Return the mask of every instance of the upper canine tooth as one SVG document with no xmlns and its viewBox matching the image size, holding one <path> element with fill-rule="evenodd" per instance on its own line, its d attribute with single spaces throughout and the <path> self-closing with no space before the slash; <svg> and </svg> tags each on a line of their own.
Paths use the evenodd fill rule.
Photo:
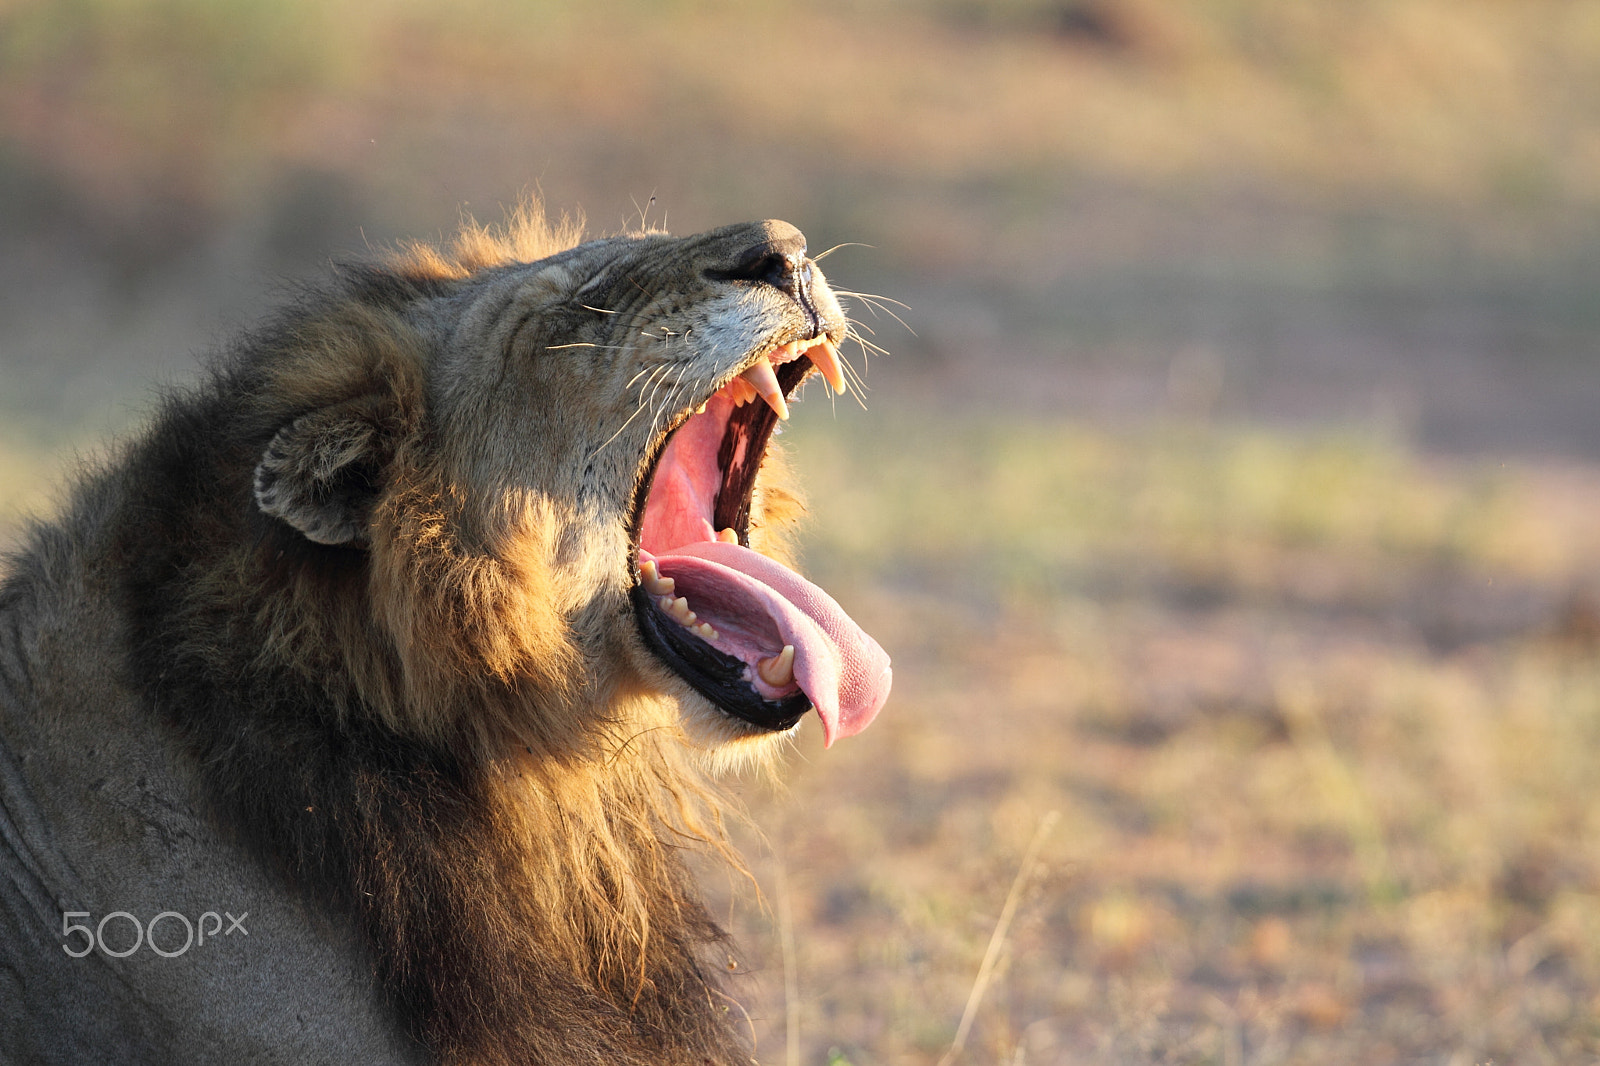
<svg viewBox="0 0 1600 1066">
<path fill-rule="evenodd" d="M 788 420 L 788 411 L 781 387 L 769 360 L 764 355 L 752 366 L 740 375 L 772 409 L 781 420 Z"/>
<path fill-rule="evenodd" d="M 794 681 L 793 663 L 795 651 L 793 645 L 784 645 L 782 651 L 776 656 L 758 661 L 756 670 L 762 680 L 776 688 L 786 687 Z"/>
<path fill-rule="evenodd" d="M 809 348 L 805 353 L 822 374 L 835 393 L 841 395 L 847 391 L 847 383 L 838 356 L 838 350 L 831 340 L 824 337 L 821 342 Z"/>
</svg>

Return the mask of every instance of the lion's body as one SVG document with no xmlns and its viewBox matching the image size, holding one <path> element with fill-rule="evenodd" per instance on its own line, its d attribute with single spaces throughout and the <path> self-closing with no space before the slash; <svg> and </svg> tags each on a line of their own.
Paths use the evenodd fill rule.
<svg viewBox="0 0 1600 1066">
<path fill-rule="evenodd" d="M 527 267 L 562 244 L 494 246 L 474 232 L 446 259 L 422 251 L 384 267 L 355 271 L 243 345 L 196 390 L 169 400 L 149 431 L 79 486 L 57 522 L 36 528 L 0 588 L 0 1063 L 747 1062 L 708 952 L 720 942 L 679 855 L 685 840 L 722 846 L 695 750 L 709 731 L 736 748 L 762 742 L 760 731 L 717 714 L 643 646 L 634 615 L 641 457 L 660 447 L 668 417 L 636 384 L 665 350 L 704 390 L 750 351 L 805 331 L 767 291 L 704 281 L 713 267 L 782 231 L 769 224 L 676 241 L 654 236 L 597 242 Z M 748 535 L 757 542 L 791 517 L 792 500 L 770 483 L 756 492 Z M 134 929 L 167 911 L 159 936 L 124 956 Z M 625 340 L 642 325 L 660 327 L 662 347 Z M 205 914 L 245 916 L 225 934 L 205 923 Z M 186 949 L 180 915 L 209 935 Z M 696 330 L 699 347 L 664 343 Z"/>
<path fill-rule="evenodd" d="M 424 1057 L 393 1023 L 354 932 L 318 914 L 207 816 L 209 805 L 198 769 L 152 721 L 125 668 L 129 634 L 118 604 L 111 521 L 122 501 L 109 478 L 84 489 L 60 527 L 41 534 L 0 598 L 0 857 L 0 1063 L 421 1062 Z M 62 938 L 64 913 L 89 912 L 72 923 L 91 925 L 120 910 L 144 921 L 169 910 L 195 921 L 208 911 L 242 918 L 242 928 L 168 959 L 144 947 L 119 960 L 96 951 L 76 960 L 83 935 Z M 105 923 L 104 936 L 124 951 L 132 928 L 121 917 Z M 170 918 L 158 927 L 165 950 L 176 951 L 187 937 Z"/>
</svg>

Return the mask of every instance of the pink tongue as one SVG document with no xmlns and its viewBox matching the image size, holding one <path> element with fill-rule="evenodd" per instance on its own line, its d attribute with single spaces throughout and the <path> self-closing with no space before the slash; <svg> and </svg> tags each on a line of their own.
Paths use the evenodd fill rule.
<svg viewBox="0 0 1600 1066">
<path fill-rule="evenodd" d="M 769 698 L 781 695 L 760 679 L 753 668 L 759 660 L 777 655 L 785 643 L 795 647 L 794 672 L 797 684 L 816 709 L 823 726 L 825 747 L 836 738 L 857 734 L 868 725 L 887 699 L 892 681 L 888 655 L 823 590 L 773 560 L 739 545 L 714 540 L 683 544 L 667 554 L 654 555 L 661 574 L 677 582 L 676 595 L 685 596 L 696 615 L 719 632 L 712 645 L 747 662 L 753 686 Z"/>
</svg>

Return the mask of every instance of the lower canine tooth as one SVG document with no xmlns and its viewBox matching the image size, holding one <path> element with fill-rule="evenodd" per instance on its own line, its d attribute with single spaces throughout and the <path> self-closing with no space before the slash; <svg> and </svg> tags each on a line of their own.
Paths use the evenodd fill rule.
<svg viewBox="0 0 1600 1066">
<path fill-rule="evenodd" d="M 660 576 L 658 566 L 652 559 L 640 563 L 638 570 L 641 584 L 647 593 L 653 596 L 661 597 L 670 594 L 676 585 L 674 579 Z"/>
<path fill-rule="evenodd" d="M 793 665 L 794 657 L 794 647 L 786 644 L 778 655 L 758 662 L 756 671 L 763 681 L 776 688 L 786 687 L 794 681 Z"/>
<path fill-rule="evenodd" d="M 722 542 L 737 544 L 739 540 L 738 535 L 732 528 L 725 528 L 716 534 L 718 540 Z"/>
</svg>

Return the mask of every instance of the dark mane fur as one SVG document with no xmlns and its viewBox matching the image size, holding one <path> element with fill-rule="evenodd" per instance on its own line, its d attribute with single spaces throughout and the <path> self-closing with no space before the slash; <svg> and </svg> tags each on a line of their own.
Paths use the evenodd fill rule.
<svg viewBox="0 0 1600 1066">
<path fill-rule="evenodd" d="M 685 1063 L 749 1061 L 730 1031 L 708 951 L 722 935 L 697 900 L 677 847 L 686 838 L 719 839 L 699 801 L 702 785 L 666 746 L 643 739 L 602 771 L 589 737 L 605 723 L 570 721 L 560 679 L 572 653 L 558 619 L 522 620 L 529 632 L 505 635 L 456 584 L 470 549 L 449 540 L 423 510 L 440 506 L 425 458 L 430 430 L 417 378 L 414 343 L 395 311 L 416 298 L 444 294 L 474 261 L 470 246 L 449 258 L 416 254 L 386 266 L 347 269 L 329 293 L 311 299 L 236 351 L 200 388 L 171 400 L 117 473 L 127 495 L 116 520 L 115 557 L 132 638 L 127 667 L 161 726 L 175 730 L 201 767 L 219 821 L 306 894 L 359 925 L 391 1003 L 414 1037 L 446 1063 Z M 313 544 L 255 506 L 251 473 L 277 430 L 310 409 L 346 401 L 395 439 L 398 488 L 390 486 L 372 550 Z M 466 635 L 452 652 L 482 668 L 421 678 L 403 645 L 371 620 L 405 611 L 416 626 L 443 619 Z M 473 558 L 471 573 L 492 582 L 502 561 Z"/>
</svg>

